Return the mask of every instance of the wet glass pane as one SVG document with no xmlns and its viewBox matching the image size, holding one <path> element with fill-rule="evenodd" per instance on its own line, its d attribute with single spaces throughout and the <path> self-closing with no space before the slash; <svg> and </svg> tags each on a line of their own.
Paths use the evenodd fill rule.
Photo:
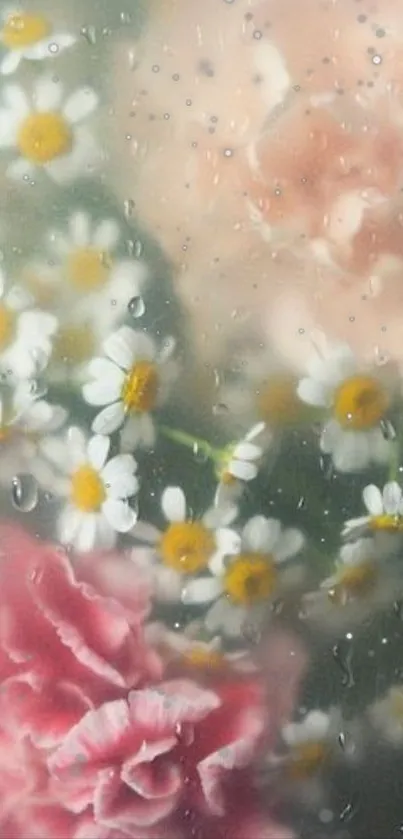
<svg viewBox="0 0 403 839">
<path fill-rule="evenodd" d="M 403 305 L 403 9 L 399 0 L 35 0 L 18 5 L 0 3 L 0 839 L 396 839 L 403 834 L 402 774 L 403 766 L 403 421 L 402 417 Z"/>
</svg>

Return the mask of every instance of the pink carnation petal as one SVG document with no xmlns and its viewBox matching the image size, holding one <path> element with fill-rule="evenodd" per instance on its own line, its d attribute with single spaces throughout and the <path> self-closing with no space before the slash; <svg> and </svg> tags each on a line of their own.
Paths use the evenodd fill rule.
<svg viewBox="0 0 403 839">
<path fill-rule="evenodd" d="M 144 828 L 158 823 L 172 812 L 177 799 L 173 797 L 147 799 L 135 794 L 130 788 L 123 784 L 117 771 L 113 772 L 104 771 L 100 778 L 94 802 L 94 812 L 97 820 L 102 824 L 106 824 L 114 828 L 126 829 L 131 833 L 133 829 Z"/>
</svg>

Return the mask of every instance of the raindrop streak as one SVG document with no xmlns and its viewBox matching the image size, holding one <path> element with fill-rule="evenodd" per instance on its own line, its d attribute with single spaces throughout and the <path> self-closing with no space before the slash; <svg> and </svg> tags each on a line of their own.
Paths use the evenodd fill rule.
<svg viewBox="0 0 403 839">
<path fill-rule="evenodd" d="M 139 296 L 131 298 L 128 304 L 128 310 L 130 314 L 133 318 L 139 318 L 143 316 L 145 312 L 145 305 L 143 299 Z"/>
<path fill-rule="evenodd" d="M 356 794 L 349 803 L 345 806 L 341 812 L 339 817 L 341 822 L 346 823 L 348 822 L 356 815 L 358 807 L 358 797 Z"/>
<path fill-rule="evenodd" d="M 30 512 L 36 507 L 38 500 L 38 486 L 35 478 L 29 474 L 21 474 L 16 476 L 12 479 L 11 486 L 12 502 L 14 507 L 21 512 Z"/>
<path fill-rule="evenodd" d="M 135 204 L 134 200 L 130 198 L 124 201 L 123 204 L 125 217 L 128 219 L 132 216 L 134 210 Z"/>
<path fill-rule="evenodd" d="M 351 665 L 352 649 L 343 649 L 342 643 L 333 645 L 332 652 L 333 657 L 343 674 L 342 681 L 342 686 L 348 688 L 353 687 L 355 683 Z"/>
<path fill-rule="evenodd" d="M 228 406 L 223 403 L 218 403 L 213 406 L 213 414 L 217 416 L 224 415 L 229 412 L 228 411 Z"/>
<path fill-rule="evenodd" d="M 95 45 L 97 40 L 95 27 L 93 25 L 89 26 L 82 26 L 80 32 L 80 33 L 90 45 Z"/>
</svg>

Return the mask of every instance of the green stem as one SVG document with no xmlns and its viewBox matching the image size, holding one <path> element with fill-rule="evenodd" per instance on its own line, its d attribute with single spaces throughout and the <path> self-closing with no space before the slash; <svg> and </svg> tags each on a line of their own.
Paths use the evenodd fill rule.
<svg viewBox="0 0 403 839">
<path fill-rule="evenodd" d="M 199 451 L 209 459 L 216 461 L 221 457 L 221 451 L 213 447 L 206 441 L 181 430 L 171 428 L 164 425 L 159 426 L 159 430 L 165 437 L 190 449 L 195 452 Z"/>
</svg>

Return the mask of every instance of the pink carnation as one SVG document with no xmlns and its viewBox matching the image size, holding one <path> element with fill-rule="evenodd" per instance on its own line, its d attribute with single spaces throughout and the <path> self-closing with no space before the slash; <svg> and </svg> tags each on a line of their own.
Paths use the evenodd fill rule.
<svg viewBox="0 0 403 839">
<path fill-rule="evenodd" d="M 2 682 L 0 697 L 0 839 L 184 839 L 197 834 L 198 839 L 290 839 L 292 834 L 261 811 L 256 792 L 255 773 L 263 747 L 277 727 L 277 710 L 272 715 L 263 681 L 256 672 L 218 671 L 207 687 L 189 678 L 185 667 L 180 677 L 161 681 L 163 667 L 159 657 L 144 638 L 141 622 L 148 609 L 144 587 L 138 594 L 122 583 L 129 569 L 117 555 L 118 579 L 108 592 L 112 555 L 94 556 L 87 566 L 73 566 L 65 553 L 51 545 L 41 543 L 18 527 L 3 523 L 0 528 L 0 667 Z M 122 586 L 123 603 L 117 595 Z"/>
</svg>

